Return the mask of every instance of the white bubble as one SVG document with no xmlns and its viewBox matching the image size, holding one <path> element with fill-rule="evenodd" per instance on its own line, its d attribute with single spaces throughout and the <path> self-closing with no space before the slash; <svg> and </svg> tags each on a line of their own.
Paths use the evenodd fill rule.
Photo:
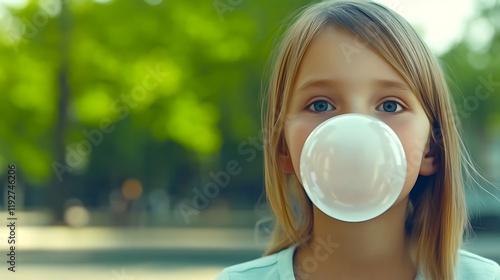
<svg viewBox="0 0 500 280">
<path fill-rule="evenodd" d="M 300 165 L 300 174 L 303 186 L 311 201 L 324 213 L 336 219 L 349 222 L 365 221 L 378 216 L 390 208 L 397 199 L 403 188 L 406 175 L 406 162 L 405 153 L 400 140 L 391 128 L 383 122 L 375 118 L 359 114 L 345 114 L 330 119 L 322 123 L 312 131 L 305 143 L 301 154 Z"/>
</svg>

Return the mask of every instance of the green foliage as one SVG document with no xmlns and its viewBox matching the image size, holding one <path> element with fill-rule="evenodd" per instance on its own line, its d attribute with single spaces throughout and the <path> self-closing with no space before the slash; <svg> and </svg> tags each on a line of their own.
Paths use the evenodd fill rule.
<svg viewBox="0 0 500 280">
<path fill-rule="evenodd" d="M 212 167 L 225 160 L 220 148 L 235 146 L 227 156 L 235 157 L 237 144 L 251 135 L 257 135 L 259 127 L 259 102 L 262 71 L 279 20 L 305 2 L 290 3 L 285 9 L 280 2 L 270 5 L 263 1 L 244 2 L 218 10 L 216 1 L 165 1 L 159 5 L 152 6 L 143 1 L 111 1 L 104 3 L 81 1 L 67 1 L 67 9 L 61 10 L 56 1 L 31 1 L 22 9 L 10 8 L 2 29 L 0 83 L 5 93 L 0 96 L 0 110 L 4 120 L 0 125 L 0 163 L 17 162 L 27 181 L 44 187 L 55 174 L 52 164 L 58 160 L 56 143 L 57 119 L 64 119 L 63 155 L 70 159 L 60 163 L 70 168 L 73 176 L 99 176 L 94 171 L 97 158 L 108 163 L 105 167 L 109 174 L 144 177 L 149 173 L 137 162 L 156 161 L 153 156 L 145 157 L 146 152 L 172 162 L 169 169 L 175 166 L 197 165 L 202 159 Z M 70 91 L 66 115 L 58 108 L 61 94 L 60 72 L 65 62 L 68 66 L 67 72 Z M 87 134 L 97 129 L 103 134 L 102 141 L 92 142 Z M 99 130 L 102 122 L 109 123 L 113 130 L 109 133 Z M 68 40 L 67 50 L 68 56 L 64 56 L 63 43 Z M 152 147 L 162 150 L 162 154 L 147 151 Z M 62 12 L 68 16 L 68 21 L 62 21 Z M 62 28 L 69 29 L 66 39 Z M 91 144 L 89 153 L 84 141 Z M 165 183 L 175 184 L 173 177 Z M 81 179 L 71 181 L 78 185 Z M 69 173 L 63 173 L 62 178 L 68 177 Z"/>
</svg>

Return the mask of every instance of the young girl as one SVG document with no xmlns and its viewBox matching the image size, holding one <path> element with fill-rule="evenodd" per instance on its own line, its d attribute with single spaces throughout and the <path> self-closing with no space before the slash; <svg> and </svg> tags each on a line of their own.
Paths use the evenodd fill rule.
<svg viewBox="0 0 500 280">
<path fill-rule="evenodd" d="M 494 262 L 465 251 L 460 250 L 463 232 L 467 224 L 462 174 L 462 168 L 468 165 L 469 161 L 458 132 L 453 103 L 438 61 L 408 23 L 401 16 L 381 5 L 369 2 L 340 1 L 316 3 L 304 10 L 286 32 L 275 56 L 275 64 L 269 86 L 263 124 L 264 130 L 266 194 L 276 220 L 272 243 L 262 258 L 225 269 L 217 279 L 273 279 L 394 279 L 403 280 L 500 279 L 500 267 Z M 348 113 L 358 113 L 373 116 L 388 124 L 400 139 L 406 154 L 407 170 L 403 191 L 391 208 L 376 218 L 362 222 L 344 222 L 330 217 L 319 210 L 308 198 L 302 187 L 300 176 L 300 154 L 305 141 L 313 129 L 328 118 Z"/>
</svg>

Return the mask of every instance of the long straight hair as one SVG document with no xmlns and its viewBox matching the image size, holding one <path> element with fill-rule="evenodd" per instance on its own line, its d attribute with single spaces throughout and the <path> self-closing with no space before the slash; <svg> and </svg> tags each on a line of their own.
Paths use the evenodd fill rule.
<svg viewBox="0 0 500 280">
<path fill-rule="evenodd" d="M 304 244 L 309 237 L 313 226 L 312 205 L 295 174 L 284 174 L 280 159 L 287 151 L 284 135 L 284 126 L 288 101 L 294 80 L 302 58 L 310 42 L 327 26 L 333 26 L 345 29 L 356 36 L 365 44 L 377 52 L 403 77 L 417 97 L 425 111 L 431 125 L 431 146 L 438 162 L 438 171 L 432 176 L 419 176 L 416 183 L 409 196 L 406 223 L 407 234 L 413 244 L 417 265 L 427 279 L 452 280 L 464 230 L 468 222 L 465 201 L 462 173 L 462 168 L 471 164 L 459 134 L 459 126 L 453 102 L 442 70 L 437 59 L 407 21 L 398 14 L 382 5 L 371 2 L 345 1 L 329 1 L 313 4 L 301 11 L 288 28 L 272 56 L 273 60 L 269 83 L 263 100 L 264 164 L 266 195 L 276 221 L 271 244 L 265 254 L 272 254 L 293 245 Z"/>
</svg>

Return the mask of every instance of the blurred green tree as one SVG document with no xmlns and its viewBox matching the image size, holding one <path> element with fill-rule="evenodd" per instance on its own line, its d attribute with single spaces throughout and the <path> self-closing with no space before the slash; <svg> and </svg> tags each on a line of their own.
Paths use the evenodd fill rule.
<svg viewBox="0 0 500 280">
<path fill-rule="evenodd" d="M 166 1 L 151 6 L 152 1 L 96 1 L 84 0 L 64 1 L 48 0 L 44 1 L 28 1 L 24 7 L 7 7 L 0 20 L 0 85 L 4 92 L 0 97 L 0 172 L 4 175 L 7 163 L 16 162 L 27 185 L 48 189 L 46 201 L 55 212 L 57 221 L 62 219 L 65 200 L 71 197 L 80 197 L 89 207 L 107 206 L 109 191 L 120 187 L 125 178 L 136 177 L 142 182 L 145 192 L 158 188 L 167 189 L 174 200 L 191 195 L 192 189 L 210 180 L 209 171 L 223 170 L 229 160 L 241 162 L 243 172 L 231 181 L 231 187 L 224 190 L 224 196 L 239 197 L 230 201 L 231 207 L 244 207 L 254 202 L 262 192 L 262 156 L 256 147 L 256 156 L 251 158 L 239 151 L 239 146 L 259 136 L 261 82 L 264 68 L 280 26 L 291 13 L 309 2 L 305 0 L 283 1 L 228 1 L 224 0 Z M 485 100 L 476 97 L 478 105 L 463 102 L 474 97 L 478 85 L 489 91 L 482 80 L 500 82 L 500 56 L 499 5 L 484 10 L 477 20 L 485 21 L 493 30 L 492 40 L 480 49 L 474 48 L 474 40 L 466 37 L 442 56 L 463 121 L 469 131 L 480 131 L 477 137 L 487 137 L 500 128 L 500 88 L 495 83 Z"/>
</svg>

